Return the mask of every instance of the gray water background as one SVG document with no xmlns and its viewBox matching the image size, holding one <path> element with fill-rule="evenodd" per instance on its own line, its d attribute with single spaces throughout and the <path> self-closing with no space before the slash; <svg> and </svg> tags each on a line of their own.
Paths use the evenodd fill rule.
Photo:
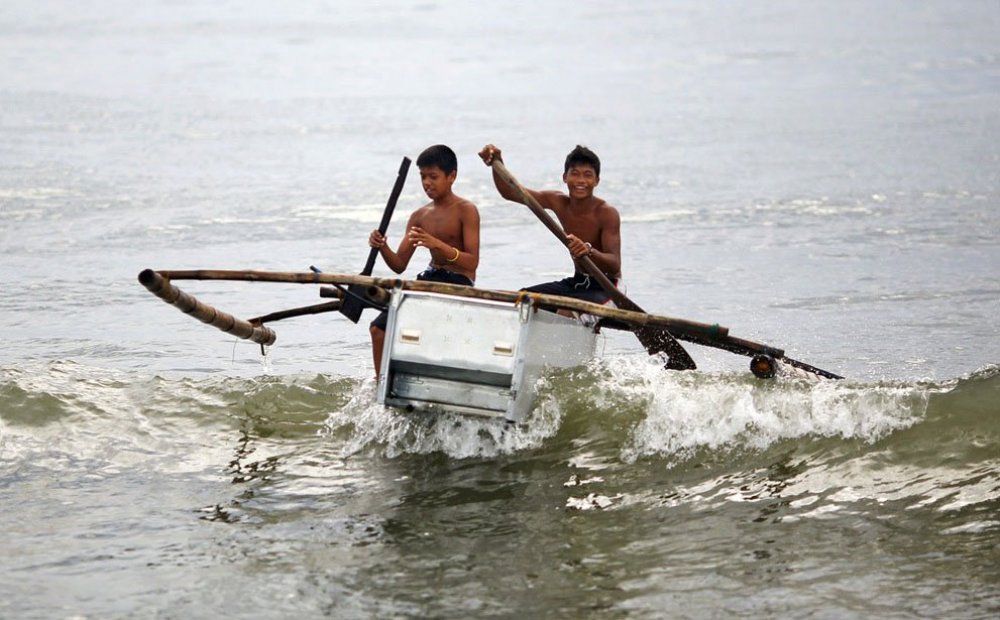
<svg viewBox="0 0 1000 620">
<path fill-rule="evenodd" d="M 993 2 L 542 3 L 7 2 L 0 11 L 0 473 L 7 567 L 0 570 L 0 615 L 12 617 L 373 616 L 708 617 L 727 615 L 988 617 L 997 607 L 997 420 L 995 367 L 999 358 L 1000 6 Z M 463 422 L 403 421 L 373 404 L 367 330 L 330 315 L 275 324 L 280 340 L 267 354 L 189 319 L 151 296 L 134 279 L 144 267 L 359 271 L 401 158 L 441 141 L 456 149 L 461 164 L 455 191 L 478 204 L 482 217 L 481 287 L 510 289 L 559 276 L 569 267 L 564 251 L 524 208 L 501 201 L 475 153 L 486 141 L 501 145 L 509 169 L 528 187 L 557 190 L 564 154 L 579 142 L 603 157 L 601 194 L 622 212 L 624 270 L 630 296 L 650 311 L 728 326 L 732 334 L 784 347 L 791 356 L 849 377 L 841 387 L 782 385 L 770 392 L 745 377 L 746 358 L 692 347 L 704 375 L 665 378 L 627 334 L 610 334 L 602 344 L 605 362 L 550 380 L 533 430 L 511 433 Z M 184 289 L 241 317 L 317 302 L 314 288 L 198 282 Z M 412 174 L 389 238 L 425 198 Z"/>
</svg>

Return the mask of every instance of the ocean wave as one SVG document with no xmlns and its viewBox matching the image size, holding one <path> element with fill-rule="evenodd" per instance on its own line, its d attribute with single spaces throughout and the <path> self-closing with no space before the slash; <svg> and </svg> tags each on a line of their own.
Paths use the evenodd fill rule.
<svg viewBox="0 0 1000 620">
<path fill-rule="evenodd" d="M 749 449 L 763 450 L 777 442 L 799 438 L 826 437 L 873 442 L 918 422 L 926 413 L 929 397 L 936 387 L 903 382 L 861 383 L 846 381 L 817 381 L 793 377 L 765 383 L 743 373 L 664 373 L 659 365 L 637 357 L 597 360 L 581 373 L 563 377 L 562 395 L 582 419 L 591 419 L 597 412 L 612 419 L 621 436 L 620 456 L 626 463 L 649 457 L 665 458 L 677 465 L 705 450 L 729 451 Z"/>
<path fill-rule="evenodd" d="M 1000 457 L 995 446 L 1000 445 L 1000 368 L 991 366 L 956 379 L 940 382 L 857 384 L 821 382 L 812 387 L 797 383 L 773 388 L 764 399 L 734 398 L 734 386 L 715 386 L 715 406 L 718 420 L 706 420 L 698 408 L 675 405 L 699 398 L 689 394 L 663 401 L 670 404 L 641 418 L 634 428 L 632 444 L 624 451 L 649 463 L 658 458 L 675 472 L 678 484 L 666 493 L 641 488 L 621 501 L 655 508 L 683 505 L 696 510 L 714 510 L 737 504 L 757 507 L 760 521 L 791 523 L 802 519 L 862 518 L 907 515 L 917 528 L 929 523 L 949 534 L 980 534 L 1000 530 L 996 512 L 1000 505 Z M 675 415 L 695 418 L 692 424 L 674 419 Z M 654 401 L 641 407 L 662 407 Z M 778 425 L 763 422 L 785 419 Z M 653 430 L 649 420 L 660 420 Z"/>
<path fill-rule="evenodd" d="M 5 471 L 44 469 L 57 472 L 85 468 L 96 476 L 111 475 L 140 464 L 162 472 L 195 471 L 219 472 L 232 458 L 232 444 L 249 438 L 288 441 L 316 437 L 330 409 L 354 392 L 353 380 L 323 376 L 238 378 L 175 378 L 96 368 L 66 361 L 16 368 L 0 367 L 0 463 Z"/>
<path fill-rule="evenodd" d="M 668 373 L 644 357 L 624 356 L 594 360 L 589 366 L 547 374 L 536 387 L 538 404 L 525 425 L 513 426 L 497 420 L 445 415 L 406 414 L 377 405 L 373 381 L 326 375 L 289 376 L 174 378 L 98 369 L 65 361 L 28 368 L 0 368 L 0 436 L 26 439 L 54 434 L 113 432 L 139 446 L 144 438 L 190 435 L 205 431 L 226 432 L 238 427 L 251 436 L 275 440 L 326 437 L 340 456 L 376 453 L 387 458 L 438 452 L 453 458 L 485 458 L 537 451 L 567 451 L 565 458 L 576 458 L 575 446 L 585 445 L 594 462 L 632 463 L 652 459 L 681 470 L 710 461 L 722 463 L 745 454 L 763 454 L 778 447 L 830 440 L 878 453 L 888 450 L 896 459 L 933 466 L 947 450 L 954 462 L 977 465 L 996 457 L 995 448 L 1000 437 L 997 392 L 1000 388 L 1000 369 L 994 366 L 948 381 L 830 381 L 789 378 L 766 382 L 740 372 Z"/>
<path fill-rule="evenodd" d="M 627 507 L 645 510 L 748 511 L 752 521 L 791 523 L 835 518 L 912 519 L 915 525 L 954 534 L 988 536 L 998 530 L 1000 446 L 1000 367 L 993 366 L 947 381 L 855 382 L 788 378 L 768 382 L 729 372 L 675 373 L 639 356 L 599 359 L 584 367 L 548 373 L 537 384 L 538 404 L 525 425 L 515 426 L 494 419 L 398 412 L 376 403 L 374 381 L 324 375 L 237 377 L 172 377 L 94 368 L 68 361 L 0 370 L 0 487 L 27 480 L 72 478 L 82 484 L 125 476 L 194 476 L 226 490 L 219 502 L 197 509 L 199 519 L 228 522 L 253 522 L 273 518 L 274 512 L 308 512 L 322 496 L 363 494 L 374 483 L 368 474 L 372 469 L 409 472 L 436 462 L 450 471 L 492 462 L 490 471 L 531 472 L 553 485 L 566 487 L 564 509 L 612 511 Z"/>
</svg>

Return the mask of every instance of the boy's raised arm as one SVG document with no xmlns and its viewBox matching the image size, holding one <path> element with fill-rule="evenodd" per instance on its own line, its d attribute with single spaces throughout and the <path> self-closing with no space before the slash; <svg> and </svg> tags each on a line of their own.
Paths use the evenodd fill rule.
<svg viewBox="0 0 1000 620">
<path fill-rule="evenodd" d="M 501 196 L 507 200 L 521 204 L 526 204 L 519 195 L 501 179 L 495 170 L 492 171 L 494 183 Z M 486 165 L 489 166 L 495 161 L 502 161 L 502 153 L 499 147 L 492 144 L 488 144 L 480 151 L 479 155 Z M 525 188 L 527 192 L 533 196 L 544 208 L 551 209 L 545 192 L 541 192 L 534 190 Z"/>
<path fill-rule="evenodd" d="M 505 183 L 499 177 L 495 170 L 491 170 L 495 186 L 502 197 L 508 200 L 524 204 L 517 194 Z M 502 153 L 499 148 L 492 144 L 488 144 L 478 153 L 485 165 L 491 166 L 494 161 L 502 161 Z"/>
</svg>

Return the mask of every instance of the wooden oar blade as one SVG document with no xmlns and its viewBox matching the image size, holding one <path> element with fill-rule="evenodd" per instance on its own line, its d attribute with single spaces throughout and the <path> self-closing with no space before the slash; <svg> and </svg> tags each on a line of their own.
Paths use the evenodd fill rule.
<svg viewBox="0 0 1000 620">
<path fill-rule="evenodd" d="M 687 352 L 665 328 L 647 327 L 641 327 L 633 331 L 649 355 L 664 353 L 668 358 L 665 368 L 671 370 L 696 370 L 696 364 Z"/>
<path fill-rule="evenodd" d="M 354 323 L 358 323 L 362 313 L 365 308 L 370 306 L 361 300 L 365 289 L 359 285 L 350 285 L 340 305 L 339 312 Z"/>
<path fill-rule="evenodd" d="M 664 328 L 641 327 L 633 331 L 649 355 L 664 354 L 669 358 L 664 367 L 669 370 L 695 370 L 697 366 L 690 354 L 681 346 L 674 335 Z M 643 309 L 623 295 L 615 300 L 617 306 L 624 310 L 645 313 Z"/>
</svg>

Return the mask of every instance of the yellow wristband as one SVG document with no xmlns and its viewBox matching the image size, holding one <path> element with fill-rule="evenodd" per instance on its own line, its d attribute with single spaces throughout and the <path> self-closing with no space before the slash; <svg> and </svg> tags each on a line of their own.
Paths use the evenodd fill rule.
<svg viewBox="0 0 1000 620">
<path fill-rule="evenodd" d="M 452 263 L 458 260 L 459 256 L 460 256 L 460 252 L 457 248 L 453 248 L 455 251 L 455 255 L 453 258 L 447 259 L 446 258 L 447 262 Z"/>
</svg>

